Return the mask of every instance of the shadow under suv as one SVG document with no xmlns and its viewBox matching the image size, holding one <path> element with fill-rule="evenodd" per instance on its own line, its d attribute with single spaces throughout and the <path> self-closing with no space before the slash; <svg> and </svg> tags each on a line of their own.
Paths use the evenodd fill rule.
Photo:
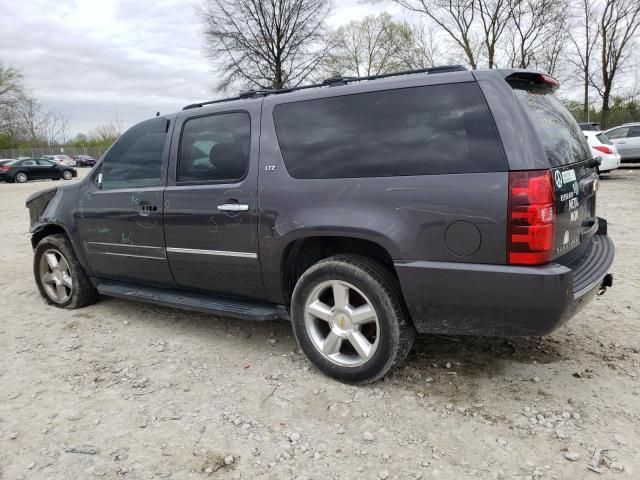
<svg viewBox="0 0 640 480">
<path fill-rule="evenodd" d="M 544 335 L 566 321 L 598 291 L 613 283 L 609 271 L 615 252 L 604 220 L 596 216 L 597 164 L 577 124 L 553 94 L 558 82 L 543 73 L 509 70 L 470 71 L 454 66 L 365 78 L 333 78 L 321 85 L 276 91 L 249 91 L 233 99 L 190 105 L 178 113 L 140 122 L 121 136 L 82 182 L 39 192 L 28 199 L 37 286 L 48 303 L 65 309 L 89 305 L 102 294 L 251 320 L 290 319 L 301 349 L 322 372 L 346 382 L 359 383 L 378 379 L 408 355 L 416 333 L 491 335 Z"/>
</svg>

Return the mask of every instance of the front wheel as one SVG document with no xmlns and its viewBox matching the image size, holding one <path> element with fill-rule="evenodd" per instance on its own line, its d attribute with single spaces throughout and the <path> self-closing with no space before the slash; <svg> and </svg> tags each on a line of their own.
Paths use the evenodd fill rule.
<svg viewBox="0 0 640 480">
<path fill-rule="evenodd" d="M 66 170 L 62 173 L 62 177 L 66 180 L 70 180 L 73 178 L 73 174 L 70 170 Z"/>
<path fill-rule="evenodd" d="M 37 245 L 34 256 L 34 273 L 36 282 L 40 292 L 46 302 L 59 308 L 74 309 L 94 304 L 98 297 L 97 292 L 88 278 L 77 259 L 70 243 L 64 235 L 51 235 L 41 240 Z"/>
<path fill-rule="evenodd" d="M 325 374 L 344 382 L 357 384 L 372 382 L 380 378 L 406 358 L 413 344 L 415 332 L 406 312 L 397 282 L 389 270 L 379 263 L 365 257 L 356 255 L 338 255 L 316 263 L 301 276 L 294 289 L 291 308 L 293 330 L 300 346 L 312 363 Z"/>
</svg>

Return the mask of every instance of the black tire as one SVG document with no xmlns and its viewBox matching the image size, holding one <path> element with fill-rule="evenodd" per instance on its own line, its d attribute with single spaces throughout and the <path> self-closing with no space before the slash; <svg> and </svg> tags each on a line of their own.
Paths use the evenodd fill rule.
<svg viewBox="0 0 640 480">
<path fill-rule="evenodd" d="M 98 298 L 98 293 L 91 283 L 89 279 L 79 263 L 71 245 L 66 236 L 61 234 L 57 234 L 43 238 L 36 247 L 34 257 L 34 274 L 37 286 L 46 303 L 53 305 L 59 308 L 72 309 L 81 308 L 92 304 L 96 302 Z M 40 263 L 43 255 L 50 251 L 55 251 L 64 257 L 68 265 L 73 287 L 69 299 L 61 303 L 54 301 L 49 295 L 46 290 L 40 275 Z"/>
<path fill-rule="evenodd" d="M 72 172 L 69 170 L 64 170 L 62 173 L 62 177 L 63 179 L 68 181 L 73 179 L 73 172 Z"/>
<path fill-rule="evenodd" d="M 24 183 L 28 181 L 28 175 L 25 173 L 27 172 L 18 172 L 14 177 L 15 182 L 18 183 Z"/>
<path fill-rule="evenodd" d="M 403 361 L 409 353 L 415 339 L 415 329 L 409 318 L 397 281 L 390 271 L 381 264 L 364 256 L 341 254 L 322 260 L 311 267 L 301 276 L 296 285 L 292 296 L 291 315 L 293 330 L 300 347 L 312 363 L 321 371 L 327 375 L 343 382 L 353 384 L 362 384 L 376 381 Z M 377 345 L 373 354 L 364 364 L 353 366 L 338 365 L 323 355 L 312 339 L 305 320 L 305 305 L 315 290 L 326 282 L 345 282 L 361 292 L 369 302 L 377 316 L 376 333 Z"/>
</svg>

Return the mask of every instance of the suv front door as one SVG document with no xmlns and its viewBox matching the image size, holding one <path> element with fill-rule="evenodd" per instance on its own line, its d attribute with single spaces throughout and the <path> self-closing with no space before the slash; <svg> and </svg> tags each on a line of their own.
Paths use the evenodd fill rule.
<svg viewBox="0 0 640 480">
<path fill-rule="evenodd" d="M 173 136 L 168 185 L 165 192 L 165 233 L 168 259 L 175 281 L 181 288 L 229 296 L 254 299 L 264 299 L 264 290 L 258 256 L 257 224 L 258 220 L 257 197 L 260 103 L 256 102 L 242 110 L 219 110 L 204 115 L 196 110 L 188 110 L 179 116 Z"/>
<path fill-rule="evenodd" d="M 163 117 L 157 117 L 132 127 L 119 138 L 106 154 L 100 167 L 93 176 L 94 181 L 87 183 L 79 193 L 77 219 L 82 246 L 90 267 L 96 277 L 166 287 L 175 286 L 166 257 L 163 224 L 163 193 L 166 183 L 166 164 L 168 159 L 171 119 Z"/>
</svg>

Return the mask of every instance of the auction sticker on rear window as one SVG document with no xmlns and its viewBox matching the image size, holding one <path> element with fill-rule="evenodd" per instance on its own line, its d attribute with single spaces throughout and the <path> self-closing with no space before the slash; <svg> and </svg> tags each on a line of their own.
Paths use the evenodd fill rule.
<svg viewBox="0 0 640 480">
<path fill-rule="evenodd" d="M 565 184 L 576 181 L 576 177 L 575 170 L 573 169 L 568 169 L 570 170 L 563 171 L 562 174 L 562 179 L 564 184 Z"/>
</svg>

